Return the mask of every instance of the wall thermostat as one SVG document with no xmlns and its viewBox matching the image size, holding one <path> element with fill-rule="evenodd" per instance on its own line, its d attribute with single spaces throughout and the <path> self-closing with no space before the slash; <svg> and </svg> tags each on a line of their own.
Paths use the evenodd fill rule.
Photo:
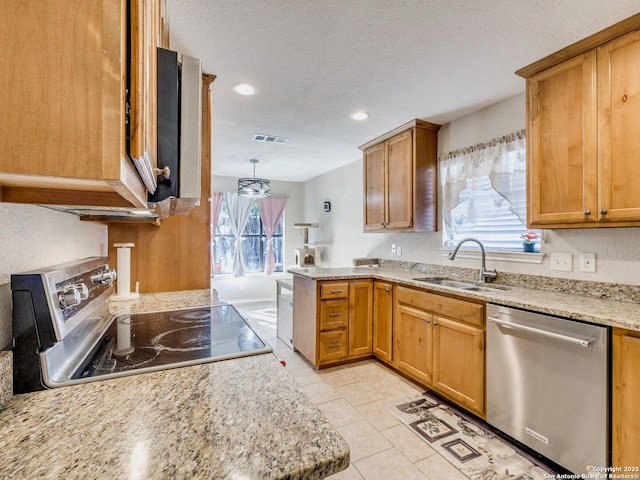
<svg viewBox="0 0 640 480">
<path fill-rule="evenodd" d="M 324 204 L 324 212 L 330 212 L 331 210 L 331 203 L 329 201 L 325 201 Z"/>
</svg>

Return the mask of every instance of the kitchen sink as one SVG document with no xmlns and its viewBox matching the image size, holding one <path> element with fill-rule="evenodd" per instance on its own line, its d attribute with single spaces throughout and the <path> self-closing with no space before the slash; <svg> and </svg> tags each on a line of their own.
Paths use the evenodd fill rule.
<svg viewBox="0 0 640 480">
<path fill-rule="evenodd" d="M 419 278 L 415 278 L 412 280 L 426 283 L 460 289 L 469 291 L 484 292 L 493 292 L 507 290 L 503 287 L 494 287 L 482 286 L 470 283 L 453 280 L 448 278 L 436 277 L 423 277 Z"/>
</svg>

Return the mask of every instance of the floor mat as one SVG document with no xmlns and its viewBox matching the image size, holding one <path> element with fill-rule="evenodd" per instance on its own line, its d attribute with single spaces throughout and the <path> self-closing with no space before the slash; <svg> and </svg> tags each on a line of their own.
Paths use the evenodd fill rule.
<svg viewBox="0 0 640 480">
<path fill-rule="evenodd" d="M 525 453 L 504 441 L 458 409 L 438 398 L 426 392 L 420 396 L 393 402 L 387 406 L 399 420 L 409 427 L 422 439 L 471 480 L 541 480 L 552 478 L 554 472 L 534 463 Z"/>
</svg>

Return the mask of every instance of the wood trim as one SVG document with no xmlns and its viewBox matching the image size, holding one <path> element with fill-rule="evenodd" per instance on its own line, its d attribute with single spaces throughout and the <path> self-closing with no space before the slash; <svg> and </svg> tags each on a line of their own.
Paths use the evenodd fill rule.
<svg viewBox="0 0 640 480">
<path fill-rule="evenodd" d="M 413 128 L 420 128 L 430 130 L 436 132 L 440 129 L 440 125 L 417 119 L 415 119 L 375 138 L 357 148 L 363 151 L 377 144 L 385 141 L 403 132 Z"/>
<path fill-rule="evenodd" d="M 568 59 L 586 52 L 623 35 L 640 28 L 640 12 L 624 20 L 594 34 L 584 39 L 574 43 L 554 53 L 518 70 L 514 73 L 524 78 L 528 78 L 544 70 L 560 63 Z"/>
</svg>

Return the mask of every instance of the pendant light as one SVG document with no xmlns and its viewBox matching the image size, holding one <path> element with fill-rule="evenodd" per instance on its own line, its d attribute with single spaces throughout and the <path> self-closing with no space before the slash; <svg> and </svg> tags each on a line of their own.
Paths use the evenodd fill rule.
<svg viewBox="0 0 640 480">
<path fill-rule="evenodd" d="M 270 196 L 270 181 L 265 179 L 255 177 L 255 171 L 258 160 L 256 159 L 251 159 L 250 162 L 253 163 L 253 178 L 240 178 L 238 181 L 238 196 L 259 197 L 257 198 Z"/>
</svg>

